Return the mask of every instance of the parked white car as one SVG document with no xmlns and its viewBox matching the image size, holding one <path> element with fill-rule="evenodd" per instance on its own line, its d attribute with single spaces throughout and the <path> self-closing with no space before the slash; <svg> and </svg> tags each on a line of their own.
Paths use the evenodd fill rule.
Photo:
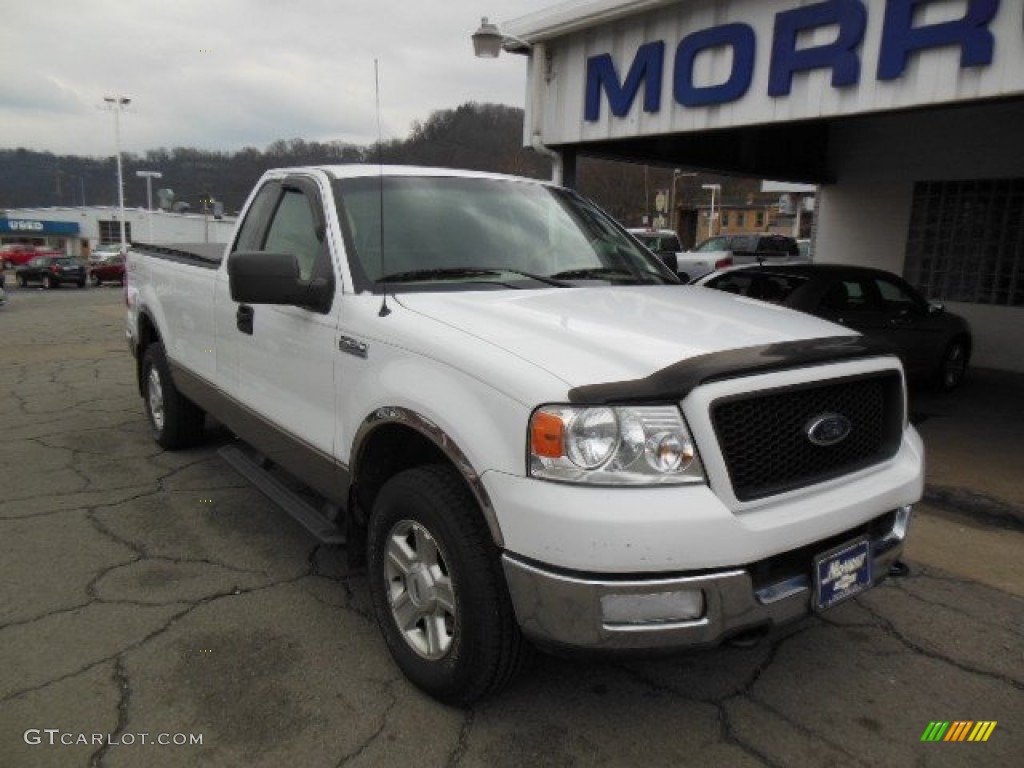
<svg viewBox="0 0 1024 768">
<path fill-rule="evenodd" d="M 789 264 L 806 263 L 810 260 L 801 252 L 795 239 L 788 236 L 769 233 L 746 233 L 713 236 L 697 245 L 694 249 L 679 256 L 677 271 L 682 279 L 691 282 L 713 271 L 748 264 Z"/>
</svg>

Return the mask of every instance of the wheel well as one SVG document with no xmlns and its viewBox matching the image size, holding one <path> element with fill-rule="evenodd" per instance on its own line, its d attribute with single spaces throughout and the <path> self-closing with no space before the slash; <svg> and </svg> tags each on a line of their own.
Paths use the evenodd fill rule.
<svg viewBox="0 0 1024 768">
<path fill-rule="evenodd" d="M 147 313 L 140 313 L 138 320 L 138 336 L 136 354 L 136 365 L 137 383 L 140 395 L 144 395 L 143 389 L 142 372 L 142 363 L 147 348 L 153 343 L 160 342 L 161 338 L 156 326 Z"/>
<path fill-rule="evenodd" d="M 399 424 L 386 424 L 375 429 L 359 452 L 355 466 L 354 482 L 359 522 L 364 524 L 378 494 L 385 483 L 399 472 L 414 467 L 432 464 L 453 464 L 446 454 L 431 440 L 421 433 L 405 425 Z"/>
</svg>

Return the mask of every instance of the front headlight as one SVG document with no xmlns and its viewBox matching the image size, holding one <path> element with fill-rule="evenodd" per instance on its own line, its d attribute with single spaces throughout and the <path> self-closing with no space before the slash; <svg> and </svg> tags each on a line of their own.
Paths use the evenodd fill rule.
<svg viewBox="0 0 1024 768">
<path fill-rule="evenodd" d="M 679 409 L 674 406 L 619 406 L 581 407 L 553 405 L 537 408 L 530 420 L 529 471 L 532 476 L 545 479 L 601 485 L 633 485 L 699 483 L 705 482 L 704 472 L 691 436 Z"/>
</svg>

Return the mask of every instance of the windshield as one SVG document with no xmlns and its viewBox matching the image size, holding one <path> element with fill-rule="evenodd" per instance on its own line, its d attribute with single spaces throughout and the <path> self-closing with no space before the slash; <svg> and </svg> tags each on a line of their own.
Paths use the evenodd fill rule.
<svg viewBox="0 0 1024 768">
<path fill-rule="evenodd" d="M 730 250 L 730 238 L 726 236 L 720 236 L 708 239 L 699 244 L 695 249 L 696 252 L 712 252 Z"/>
<path fill-rule="evenodd" d="M 358 288 L 410 290 L 413 285 L 445 283 L 461 288 L 542 287 L 573 285 L 585 282 L 662 284 L 676 282 L 675 277 L 602 211 L 572 192 L 533 183 L 484 178 L 383 176 L 336 180 L 335 198 Z"/>
<path fill-rule="evenodd" d="M 632 232 L 635 237 L 648 248 L 656 252 L 676 252 L 681 250 L 681 245 L 678 239 L 675 235 L 662 235 L 643 232 L 643 233 Z"/>
</svg>

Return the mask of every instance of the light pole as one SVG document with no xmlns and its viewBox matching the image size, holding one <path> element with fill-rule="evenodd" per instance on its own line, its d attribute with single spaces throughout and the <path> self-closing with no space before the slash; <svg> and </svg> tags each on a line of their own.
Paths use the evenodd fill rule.
<svg viewBox="0 0 1024 768">
<path fill-rule="evenodd" d="M 709 238 L 713 236 L 713 223 L 716 215 L 715 208 L 716 193 L 721 189 L 721 184 L 703 184 L 701 188 L 711 190 L 711 204 L 708 219 L 708 236 Z"/>
<path fill-rule="evenodd" d="M 122 95 L 116 96 L 105 96 L 104 101 L 107 105 L 107 109 L 114 113 L 116 161 L 117 165 L 118 199 L 120 226 L 120 244 L 122 254 L 127 250 L 127 244 L 124 202 L 124 190 L 121 153 L 119 119 L 121 111 L 131 103 L 131 99 Z"/>
<path fill-rule="evenodd" d="M 153 243 L 152 216 L 152 179 L 162 179 L 162 172 L 143 170 L 138 170 L 135 175 L 146 179 L 147 195 L 147 210 L 148 232 L 149 242 Z"/>
</svg>

